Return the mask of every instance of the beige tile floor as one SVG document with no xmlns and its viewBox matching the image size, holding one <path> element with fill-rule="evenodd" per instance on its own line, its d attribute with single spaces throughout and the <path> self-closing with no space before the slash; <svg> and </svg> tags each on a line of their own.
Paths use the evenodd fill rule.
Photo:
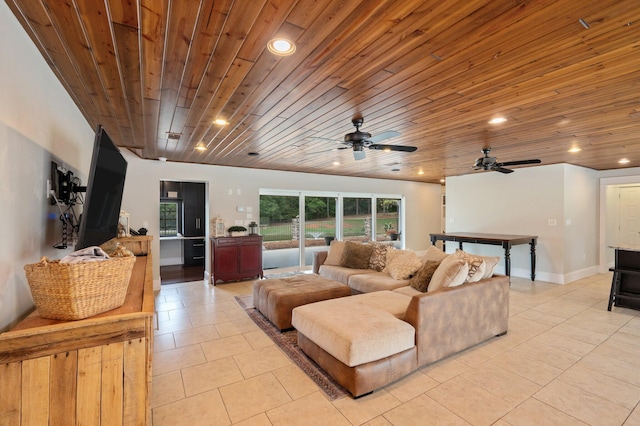
<svg viewBox="0 0 640 426">
<path fill-rule="evenodd" d="M 640 312 L 616 307 L 611 313 L 606 310 L 611 275 L 602 273 L 564 286 L 512 278 L 509 333 L 424 368 L 357 401 L 348 397 L 331 402 L 252 322 L 234 300 L 234 296 L 250 294 L 252 282 L 220 284 L 214 287 L 202 282 L 183 283 L 163 286 L 156 299 L 158 326 L 155 336 L 151 406 L 154 425 L 362 425 L 640 425 Z"/>
</svg>

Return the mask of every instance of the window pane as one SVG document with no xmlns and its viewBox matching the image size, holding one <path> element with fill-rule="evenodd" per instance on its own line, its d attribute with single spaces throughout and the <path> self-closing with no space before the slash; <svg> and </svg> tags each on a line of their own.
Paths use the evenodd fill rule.
<svg viewBox="0 0 640 426">
<path fill-rule="evenodd" d="M 300 234 L 299 205 L 299 196 L 260 195 L 260 233 L 263 237 L 263 269 L 268 269 L 298 266 L 300 262 L 299 239 Z"/>
<path fill-rule="evenodd" d="M 401 200 L 400 199 L 378 198 L 376 202 L 376 241 L 400 241 L 400 225 L 399 220 Z"/>
<path fill-rule="evenodd" d="M 160 236 L 176 236 L 178 233 L 178 203 L 174 202 L 160 202 Z"/>
<path fill-rule="evenodd" d="M 344 240 L 361 241 L 371 241 L 371 198 L 349 198 L 345 197 L 343 200 L 343 236 Z"/>
<path fill-rule="evenodd" d="M 305 265 L 312 265 L 313 261 L 313 252 L 318 251 L 327 250 L 326 246 L 336 237 L 336 197 L 305 196 L 304 202 L 305 204 Z"/>
</svg>

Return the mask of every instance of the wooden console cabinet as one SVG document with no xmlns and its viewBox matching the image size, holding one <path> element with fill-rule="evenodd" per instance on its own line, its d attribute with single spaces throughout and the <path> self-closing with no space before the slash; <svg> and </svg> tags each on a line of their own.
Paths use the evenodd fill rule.
<svg viewBox="0 0 640 426">
<path fill-rule="evenodd" d="M 0 424 L 57 424 L 151 425 L 150 402 L 151 368 L 154 329 L 153 325 L 154 305 L 152 270 L 152 259 L 149 251 L 147 256 L 137 257 L 132 273 L 124 306 L 86 319 L 75 321 L 62 321 L 43 318 L 35 311 L 11 330 L 0 335 Z"/>
<path fill-rule="evenodd" d="M 262 236 L 256 235 L 239 237 L 211 237 L 211 282 L 215 285 L 217 281 L 232 281 L 252 278 L 257 277 L 263 277 L 262 262 Z"/>
</svg>

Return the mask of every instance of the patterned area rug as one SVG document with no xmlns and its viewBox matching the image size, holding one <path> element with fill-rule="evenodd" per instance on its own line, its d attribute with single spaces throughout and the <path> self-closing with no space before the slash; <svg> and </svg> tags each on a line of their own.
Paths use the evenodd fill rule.
<svg viewBox="0 0 640 426">
<path fill-rule="evenodd" d="M 267 319 L 258 311 L 253 306 L 252 295 L 246 296 L 234 296 L 237 302 L 247 313 L 257 326 L 267 334 L 277 346 L 285 352 L 290 359 L 320 387 L 330 400 L 334 400 L 342 398 L 349 395 L 348 391 L 338 384 L 299 348 L 297 342 L 297 332 L 293 330 L 281 332 Z"/>
</svg>

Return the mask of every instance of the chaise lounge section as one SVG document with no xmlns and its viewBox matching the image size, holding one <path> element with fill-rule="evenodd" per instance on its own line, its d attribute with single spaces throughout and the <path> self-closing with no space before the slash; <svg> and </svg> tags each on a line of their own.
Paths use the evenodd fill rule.
<svg viewBox="0 0 640 426">
<path fill-rule="evenodd" d="M 507 332 L 509 311 L 509 282 L 507 276 L 495 276 L 480 281 L 411 296 L 391 291 L 383 291 L 314 303 L 298 307 L 293 310 L 292 324 L 298 330 L 298 343 L 301 349 L 355 397 L 359 397 L 396 380 L 421 367 Z M 402 313 L 399 307 L 403 305 L 407 307 Z"/>
</svg>

